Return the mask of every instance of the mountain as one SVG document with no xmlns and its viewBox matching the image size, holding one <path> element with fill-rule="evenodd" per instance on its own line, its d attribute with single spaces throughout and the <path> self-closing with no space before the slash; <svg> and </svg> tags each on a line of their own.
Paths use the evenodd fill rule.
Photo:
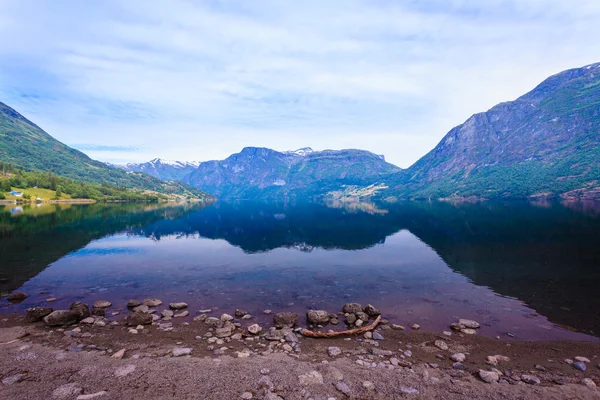
<svg viewBox="0 0 600 400">
<path fill-rule="evenodd" d="M 129 172 L 142 172 L 162 180 L 179 180 L 196 169 L 200 163 L 198 162 L 187 162 L 166 160 L 158 158 L 156 158 L 148 162 L 136 164 L 137 163 L 129 163 L 125 165 L 111 165 Z"/>
<path fill-rule="evenodd" d="M 548 78 L 530 92 L 515 100 L 499 104 L 486 112 L 473 115 L 464 123 L 452 129 L 434 149 L 409 168 L 400 172 L 386 182 L 390 188 L 379 193 L 383 198 L 444 198 L 448 197 L 519 198 L 535 197 L 600 198 L 600 62 L 580 68 L 568 70 Z"/>
<path fill-rule="evenodd" d="M 251 199 L 293 199 L 314 197 L 352 185 L 364 186 L 380 180 L 401 169 L 386 162 L 383 157 L 366 151 L 353 149 L 316 151 L 306 148 L 295 151 L 281 152 L 265 148 L 246 147 L 240 153 L 234 154 L 222 161 L 210 161 L 200 163 L 197 169 L 181 179 L 184 182 L 222 198 Z"/>
<path fill-rule="evenodd" d="M 166 182 L 142 173 L 131 173 L 118 169 L 112 168 L 101 162 L 92 159 L 83 153 L 67 146 L 54 138 L 10 107 L 0 102 L 0 161 L 13 164 L 17 167 L 27 170 L 39 170 L 53 173 L 65 177 L 88 183 L 103 184 L 134 189 L 147 190 L 170 194 L 177 194 L 201 198 L 209 197 L 205 193 L 181 183 L 173 181 Z"/>
</svg>

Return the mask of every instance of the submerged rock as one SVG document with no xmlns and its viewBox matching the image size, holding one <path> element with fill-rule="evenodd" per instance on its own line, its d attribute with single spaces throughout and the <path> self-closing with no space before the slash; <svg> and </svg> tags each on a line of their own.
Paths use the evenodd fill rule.
<svg viewBox="0 0 600 400">
<path fill-rule="evenodd" d="M 169 306 L 171 309 L 176 310 L 180 310 L 184 309 L 188 307 L 188 304 L 184 302 L 178 302 L 174 303 L 170 303 Z"/>
<path fill-rule="evenodd" d="M 129 308 L 133 308 L 141 305 L 142 303 L 139 301 L 134 299 L 130 299 L 127 304 L 128 309 Z"/>
<path fill-rule="evenodd" d="M 381 314 L 379 310 L 372 305 L 370 304 L 368 304 L 368 305 L 364 307 L 363 312 L 367 314 L 368 316 L 372 317 L 376 317 L 380 315 Z"/>
<path fill-rule="evenodd" d="M 147 306 L 150 307 L 156 307 L 162 305 L 163 303 L 160 299 L 152 298 L 150 299 L 144 299 L 142 303 L 142 304 Z"/>
<path fill-rule="evenodd" d="M 323 325 L 328 324 L 330 319 L 329 314 L 327 311 L 321 310 L 311 310 L 306 313 L 306 316 L 307 320 L 310 324 L 319 325 Z"/>
<path fill-rule="evenodd" d="M 21 302 L 27 298 L 28 296 L 29 295 L 24 292 L 14 292 L 7 297 L 7 300 L 10 302 Z"/>
<path fill-rule="evenodd" d="M 110 307 L 113 304 L 108 301 L 104 300 L 98 300 L 93 303 L 93 308 L 98 309 L 102 309 Z"/>
<path fill-rule="evenodd" d="M 52 308 L 48 307 L 32 307 L 34 308 L 29 308 L 26 310 L 27 314 L 27 320 L 30 322 L 36 322 L 41 320 L 46 316 L 48 315 L 54 311 Z"/>
<path fill-rule="evenodd" d="M 275 327 L 282 328 L 286 327 L 290 328 L 297 324 L 299 318 L 298 314 L 291 312 L 281 312 L 274 315 L 273 319 Z"/>
</svg>

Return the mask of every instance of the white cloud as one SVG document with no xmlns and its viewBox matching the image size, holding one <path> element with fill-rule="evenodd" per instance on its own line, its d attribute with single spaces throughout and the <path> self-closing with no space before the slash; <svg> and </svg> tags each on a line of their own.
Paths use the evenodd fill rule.
<svg viewBox="0 0 600 400">
<path fill-rule="evenodd" d="M 58 138 L 70 144 L 82 143 L 140 148 L 135 152 L 88 152 L 91 156 L 106 160 L 144 161 L 154 157 L 195 160 L 218 159 L 252 144 L 283 150 L 306 146 L 317 148 L 363 148 L 385 155 L 388 160 L 406 167 L 430 150 L 448 130 L 472 114 L 523 94 L 552 73 L 594 62 L 600 51 L 600 1 L 517 0 L 433 0 L 428 2 L 370 1 L 291 2 L 274 0 L 250 2 L 114 1 L 81 4 L 75 1 L 38 2 L 33 0 L 7 0 L 0 4 L 0 37 L 11 39 L 0 41 L 0 100 L 13 106 Z"/>
</svg>

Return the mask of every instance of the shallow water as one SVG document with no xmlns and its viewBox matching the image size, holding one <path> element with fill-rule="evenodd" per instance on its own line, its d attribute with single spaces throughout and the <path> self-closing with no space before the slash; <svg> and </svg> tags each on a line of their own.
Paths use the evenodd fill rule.
<svg viewBox="0 0 600 400">
<path fill-rule="evenodd" d="M 0 304 L 3 311 L 21 311 L 28 307 L 46 304 L 44 299 L 55 296 L 54 309 L 66 307 L 74 300 L 111 300 L 116 308 L 123 308 L 129 298 L 159 297 L 165 302 L 188 301 L 192 318 L 198 309 L 211 308 L 232 314 L 235 308 L 245 308 L 261 320 L 269 319 L 260 310 L 304 312 L 312 308 L 338 311 L 346 301 L 376 304 L 390 321 L 406 325 L 419 324 L 426 330 L 441 331 L 458 318 L 472 318 L 482 323 L 481 334 L 541 340 L 550 339 L 594 340 L 600 329 L 600 223 L 600 215 L 595 204 L 559 204 L 499 203 L 463 204 L 411 202 L 393 205 L 351 204 L 340 203 L 284 205 L 257 203 L 217 203 L 209 206 L 111 205 L 45 206 L 13 212 L 7 207 L 0 217 L 0 288 L 4 294 L 18 289 L 31 295 L 20 305 Z"/>
</svg>

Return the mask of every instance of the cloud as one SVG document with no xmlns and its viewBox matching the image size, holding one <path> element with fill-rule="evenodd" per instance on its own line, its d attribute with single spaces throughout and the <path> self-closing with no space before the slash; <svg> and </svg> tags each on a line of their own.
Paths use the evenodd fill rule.
<svg viewBox="0 0 600 400">
<path fill-rule="evenodd" d="M 600 53 L 600 3 L 594 0 L 559 1 L 555 0 L 499 0 L 361 1 L 345 0 L 293 2 L 266 0 L 253 2 L 215 1 L 204 2 L 112 1 L 86 3 L 64 0 L 48 3 L 31 0 L 6 0 L 0 4 L 0 36 L 13 39 L 0 41 L 0 99 L 24 113 L 53 135 L 69 144 L 79 143 L 137 149 L 130 151 L 84 151 L 103 160 L 142 161 L 156 157 L 195 160 L 222 158 L 251 144 L 284 150 L 307 146 L 315 148 L 363 148 L 386 155 L 386 159 L 405 167 L 430 150 L 448 130 L 476 112 L 484 111 L 497 103 L 516 98 L 553 73 L 598 61 L 595 57 Z"/>
<path fill-rule="evenodd" d="M 76 144 L 71 145 L 75 148 L 82 151 L 108 152 L 132 152 L 139 151 L 139 147 L 135 146 L 113 146 L 107 145 L 85 144 Z"/>
</svg>

